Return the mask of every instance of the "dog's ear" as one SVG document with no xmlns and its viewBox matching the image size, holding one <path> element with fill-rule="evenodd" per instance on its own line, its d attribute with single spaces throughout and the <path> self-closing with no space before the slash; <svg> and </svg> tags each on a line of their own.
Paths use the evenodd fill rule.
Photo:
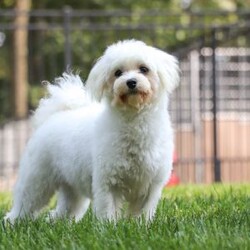
<svg viewBox="0 0 250 250">
<path fill-rule="evenodd" d="M 89 74 L 88 78 L 86 82 L 86 87 L 87 91 L 89 91 L 91 96 L 96 100 L 99 102 L 100 102 L 103 96 L 104 89 L 107 81 L 107 66 L 105 61 L 103 57 L 102 57 L 98 59 L 94 66 L 91 70 Z"/>
<path fill-rule="evenodd" d="M 169 94 L 170 93 L 178 86 L 180 78 L 180 72 L 178 60 L 173 56 L 169 54 L 158 49 L 155 49 L 155 53 L 154 51 L 157 67 L 157 69 L 158 75 L 160 79 L 161 85 L 165 91 L 166 90 Z"/>
</svg>

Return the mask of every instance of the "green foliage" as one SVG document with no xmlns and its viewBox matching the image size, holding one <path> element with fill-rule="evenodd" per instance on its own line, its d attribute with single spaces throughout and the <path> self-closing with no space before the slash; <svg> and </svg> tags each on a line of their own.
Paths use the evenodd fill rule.
<svg viewBox="0 0 250 250">
<path fill-rule="evenodd" d="M 9 92 L 10 93 L 8 84 L 7 83 L 4 79 L 0 79 L 0 112 L 0 123 L 4 121 L 5 121 L 6 117 L 9 117 L 10 115 L 10 111 L 11 109 L 10 104 L 7 100 L 11 99 L 10 98 Z"/>
<path fill-rule="evenodd" d="M 201 39 L 205 38 L 210 42 L 211 35 L 209 30 L 205 30 L 204 28 L 192 29 L 193 24 L 198 25 L 203 24 L 207 26 L 212 24 L 220 25 L 240 23 L 245 20 L 245 16 L 240 16 L 230 11 L 227 15 L 214 15 L 213 11 L 224 10 L 235 10 L 239 7 L 243 8 L 249 6 L 250 0 L 223 0 L 219 1 L 215 0 L 210 1 L 196 0 L 190 1 L 190 5 L 182 8 L 182 0 L 157 0 L 153 1 L 125 0 L 121 2 L 114 0 L 93 0 L 89 1 L 67 0 L 58 1 L 52 0 L 41 0 L 37 1 L 32 1 L 32 10 L 45 9 L 45 10 L 58 9 L 62 15 L 65 6 L 69 6 L 75 10 L 85 10 L 85 15 L 78 17 L 71 17 L 70 22 L 70 40 L 72 60 L 72 69 L 81 71 L 81 77 L 85 80 L 94 62 L 102 53 L 106 46 L 118 40 L 133 38 L 142 40 L 149 44 L 154 45 L 162 49 L 166 49 L 171 52 L 175 52 L 181 49 L 188 48 Z M 66 68 L 65 61 L 65 16 L 60 16 L 54 17 L 53 15 L 49 17 L 39 16 L 34 16 L 30 17 L 30 24 L 35 25 L 38 30 L 32 28 L 29 33 L 29 85 L 31 86 L 29 104 L 30 108 L 34 109 L 38 100 L 33 98 L 40 95 L 33 94 L 32 86 L 40 86 L 40 82 L 43 80 L 53 81 L 55 77 L 61 75 Z M 4 104 L 0 108 L 0 119 L 11 115 L 9 102 L 13 95 L 10 94 L 11 77 L 13 73 L 12 53 L 12 34 L 13 30 L 3 30 L 6 36 L 5 42 L 0 49 L 0 102 Z M 249 45 L 249 41 L 245 38 L 244 33 L 233 39 L 228 39 L 223 31 L 218 34 L 218 40 L 223 41 L 221 44 L 231 46 L 244 46 Z M 15 0 L 3 0 L 0 4 L 0 8 L 7 9 L 14 7 Z M 13 16 L 2 15 L 0 24 L 9 25 L 13 22 Z M 196 11 L 210 11 L 208 15 L 201 15 Z M 95 16 L 96 10 L 103 11 Z M 114 14 L 107 16 L 107 12 Z"/>
<path fill-rule="evenodd" d="M 249 236 L 250 232 L 250 185 L 230 186 L 217 185 L 209 187 L 185 186 L 166 190 L 163 198 L 158 207 L 156 218 L 152 223 L 146 224 L 144 220 L 128 219 L 120 220 L 117 224 L 97 221 L 90 210 L 82 221 L 78 223 L 70 222 L 66 220 L 62 220 L 52 223 L 45 222 L 45 213 L 36 221 L 22 221 L 11 227 L 3 224 L 0 228 L 0 249 L 116 249 L 249 249 L 250 245 L 250 240 Z M 1 202 L 0 209 L 0 220 L 6 211 L 6 207 L 10 205 L 8 195 L 0 195 Z"/>
<path fill-rule="evenodd" d="M 113 9 L 125 9 L 134 10 L 141 9 L 169 7 L 172 5 L 179 5 L 179 1 L 167 0 L 164 1 L 160 0 L 156 0 L 153 2 L 150 0 L 143 1 L 143 2 L 139 0 L 123 0 L 122 2 L 114 0 L 95 0 L 87 1 L 69 0 L 55 1 L 47 0 L 43 0 L 41 1 L 33 1 L 33 8 L 42 8 L 55 9 L 62 8 L 62 6 L 71 6 L 72 8 L 79 9 L 79 8 L 84 9 L 100 9 L 104 10 L 104 9 L 108 10 Z"/>
<path fill-rule="evenodd" d="M 2 0 L 0 3 L 0 8 L 9 8 L 14 6 L 15 2 L 15 0 Z"/>
<path fill-rule="evenodd" d="M 46 8 L 53 9 L 62 8 L 62 6 L 70 6 L 77 9 L 104 9 L 108 10 L 113 9 L 126 9 L 130 10 L 155 9 L 165 9 L 171 11 L 175 10 L 179 10 L 183 5 L 183 0 L 153 0 L 155 1 L 147 0 L 142 1 L 138 0 L 123 0 L 122 2 L 115 0 L 87 0 L 83 1 L 73 0 L 64 0 L 60 1 L 52 0 L 40 0 L 38 1 L 32 1 L 33 7 L 34 9 L 39 8 Z M 198 10 L 217 10 L 215 9 L 233 10 L 244 7 L 249 7 L 250 3 L 250 0 L 212 0 L 208 1 L 200 0 L 192 0 L 187 8 L 189 10 L 197 11 Z M 14 0 L 4 0 L 7 2 L 10 2 Z"/>
<path fill-rule="evenodd" d="M 33 85 L 35 86 L 30 86 L 29 91 L 30 108 L 31 110 L 35 110 L 33 109 L 38 106 L 39 100 L 45 96 L 46 92 L 45 88 L 41 85 Z"/>
</svg>

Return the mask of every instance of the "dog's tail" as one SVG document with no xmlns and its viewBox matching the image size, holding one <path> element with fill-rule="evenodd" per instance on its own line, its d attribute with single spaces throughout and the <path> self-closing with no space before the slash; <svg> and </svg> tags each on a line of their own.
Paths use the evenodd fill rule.
<svg viewBox="0 0 250 250">
<path fill-rule="evenodd" d="M 76 75 L 65 73 L 61 76 L 63 77 L 56 78 L 54 84 L 50 84 L 49 82 L 45 82 L 48 94 L 48 97 L 41 99 L 38 107 L 34 113 L 33 118 L 33 127 L 36 128 L 43 124 L 49 117 L 58 112 L 79 108 L 90 104 L 90 99 L 87 95 L 84 85 L 79 76 L 80 75 Z"/>
</svg>

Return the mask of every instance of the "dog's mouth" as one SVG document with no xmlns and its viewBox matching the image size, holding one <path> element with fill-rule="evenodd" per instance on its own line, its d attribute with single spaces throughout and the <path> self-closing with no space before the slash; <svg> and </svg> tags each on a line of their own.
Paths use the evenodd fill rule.
<svg viewBox="0 0 250 250">
<path fill-rule="evenodd" d="M 120 97 L 120 101 L 124 104 L 130 106 L 134 108 L 139 109 L 141 108 L 143 104 L 147 103 L 150 96 L 150 93 L 148 92 L 144 92 L 137 90 L 129 90 L 128 92 L 119 96 Z"/>
<path fill-rule="evenodd" d="M 123 103 L 126 103 L 127 99 L 130 97 L 128 96 L 133 96 L 143 94 L 143 93 L 138 91 L 137 89 L 132 89 L 134 90 L 129 90 L 127 93 L 120 95 L 120 98 Z"/>
<path fill-rule="evenodd" d="M 127 94 L 128 95 L 135 95 L 139 93 L 139 94 L 141 93 L 137 90 L 139 89 L 131 89 L 133 90 L 129 90 Z"/>
<path fill-rule="evenodd" d="M 125 85 L 120 85 L 122 86 L 121 88 L 113 89 L 113 99 L 111 104 L 114 106 L 118 106 L 123 109 L 130 108 L 137 110 L 141 110 L 142 109 L 148 104 L 151 102 L 154 94 L 154 92 L 152 88 L 148 88 L 146 87 L 140 86 L 133 88 L 127 88 L 123 86 Z"/>
</svg>

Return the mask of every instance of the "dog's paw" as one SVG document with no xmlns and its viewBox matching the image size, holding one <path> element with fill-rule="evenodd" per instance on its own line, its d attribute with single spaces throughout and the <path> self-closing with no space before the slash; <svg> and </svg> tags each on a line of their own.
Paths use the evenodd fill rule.
<svg viewBox="0 0 250 250">
<path fill-rule="evenodd" d="M 14 225 L 15 222 L 17 218 L 16 216 L 13 216 L 10 212 L 6 214 L 3 219 L 3 224 L 6 225 Z"/>
<path fill-rule="evenodd" d="M 67 218 L 67 215 L 59 212 L 55 209 L 54 209 L 50 211 L 49 212 L 46 217 L 45 219 L 47 223 L 48 221 L 49 223 L 54 222 L 60 219 Z"/>
<path fill-rule="evenodd" d="M 45 219 L 47 223 L 48 221 L 49 223 L 54 221 L 58 219 L 60 216 L 59 216 L 57 211 L 55 210 L 51 210 L 47 215 Z"/>
</svg>

